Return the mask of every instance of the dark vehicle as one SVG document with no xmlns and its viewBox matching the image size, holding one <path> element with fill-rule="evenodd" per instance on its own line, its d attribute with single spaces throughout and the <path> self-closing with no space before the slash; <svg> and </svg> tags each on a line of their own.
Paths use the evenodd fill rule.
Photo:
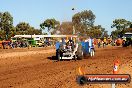
<svg viewBox="0 0 132 88">
<path fill-rule="evenodd" d="M 132 33 L 125 33 L 123 37 L 123 41 L 122 46 L 125 47 L 130 46 L 131 45 L 132 47 Z"/>
</svg>

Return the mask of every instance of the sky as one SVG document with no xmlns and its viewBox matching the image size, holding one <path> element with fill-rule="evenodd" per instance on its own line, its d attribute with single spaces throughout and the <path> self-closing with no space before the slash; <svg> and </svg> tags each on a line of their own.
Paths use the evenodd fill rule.
<svg viewBox="0 0 132 88">
<path fill-rule="evenodd" d="M 40 23 L 41 23 L 48 18 L 54 18 L 59 21 L 61 22 L 66 21 L 71 21 L 72 19 L 72 17 L 75 13 L 80 12 L 84 10 L 90 10 L 94 13 L 96 17 L 95 21 L 95 25 L 101 25 L 108 31 L 109 35 L 114 29 L 111 28 L 112 23 L 114 19 L 121 18 L 131 21 L 132 21 L 132 14 L 131 9 L 132 11 L 132 4 L 131 6 L 132 0 L 0 0 L 0 12 L 3 12 L 8 11 L 13 17 L 14 26 L 15 26 L 20 22 L 26 22 L 30 24 L 32 26 L 39 29 L 40 27 Z M 72 12 L 72 8 L 75 8 L 74 12 L 73 10 Z"/>
</svg>

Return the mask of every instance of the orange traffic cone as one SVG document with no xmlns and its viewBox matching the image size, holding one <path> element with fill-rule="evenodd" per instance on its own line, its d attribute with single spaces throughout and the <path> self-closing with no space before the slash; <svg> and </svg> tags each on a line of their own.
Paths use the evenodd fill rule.
<svg viewBox="0 0 132 88">
<path fill-rule="evenodd" d="M 119 61 L 118 60 L 114 62 L 114 65 L 113 74 L 118 74 L 119 65 Z"/>
</svg>

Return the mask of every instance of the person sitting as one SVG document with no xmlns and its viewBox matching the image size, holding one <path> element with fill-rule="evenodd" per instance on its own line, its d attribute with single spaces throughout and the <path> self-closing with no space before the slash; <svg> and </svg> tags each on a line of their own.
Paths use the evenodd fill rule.
<svg viewBox="0 0 132 88">
<path fill-rule="evenodd" d="M 74 50 L 74 41 L 70 39 L 67 43 L 66 45 L 68 46 L 66 47 L 72 51 Z"/>
</svg>

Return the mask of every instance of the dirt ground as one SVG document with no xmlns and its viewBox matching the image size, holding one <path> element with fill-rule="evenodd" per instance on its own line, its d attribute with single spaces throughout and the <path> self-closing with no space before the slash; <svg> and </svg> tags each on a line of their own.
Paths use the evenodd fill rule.
<svg viewBox="0 0 132 88">
<path fill-rule="evenodd" d="M 126 73 L 132 75 L 132 49 L 131 47 L 127 48 L 117 47 L 109 47 L 111 46 L 104 48 L 96 49 L 96 53 L 95 57 L 85 57 L 85 59 L 76 61 L 73 60 L 69 61 L 61 61 L 59 62 L 55 60 L 51 57 L 55 55 L 55 48 L 53 47 L 43 48 L 17 49 L 4 50 L 0 49 L 0 88 L 111 88 L 111 84 L 89 84 L 82 86 L 78 85 L 76 81 L 76 78 L 78 74 L 79 76 L 78 68 L 81 67 L 84 72 L 88 74 L 112 74 L 113 72 L 113 64 L 115 59 L 119 59 L 120 63 L 119 73 L 121 74 Z M 132 88 L 132 82 L 129 84 L 116 84 L 117 88 Z"/>
</svg>

